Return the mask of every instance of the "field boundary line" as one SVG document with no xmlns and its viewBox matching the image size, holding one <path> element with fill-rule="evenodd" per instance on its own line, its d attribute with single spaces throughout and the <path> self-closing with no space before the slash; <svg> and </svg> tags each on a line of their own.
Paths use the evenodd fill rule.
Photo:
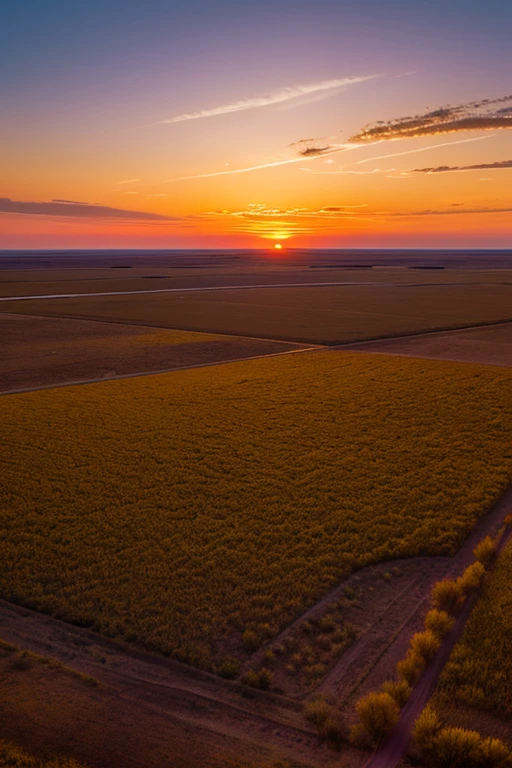
<svg viewBox="0 0 512 768">
<path fill-rule="evenodd" d="M 91 317 L 79 316 L 45 314 L 47 315 L 35 315 L 23 313 L 5 312 L 0 311 L 0 320 L 2 317 L 15 318 L 30 318 L 36 320 L 54 319 L 61 320 L 76 320 L 77 322 L 98 323 L 109 325 L 119 325 L 126 326 L 130 328 L 145 328 L 149 330 L 157 329 L 173 332 L 183 332 L 193 334 L 198 334 L 217 337 L 221 336 L 227 339 L 237 340 L 244 339 L 267 342 L 269 341 L 286 345 L 296 345 L 321 346 L 326 346 L 320 343 L 316 344 L 312 342 L 285 340 L 279 338 L 261 337 L 206 330 L 204 331 L 200 330 L 154 325 L 147 325 L 143 323 L 132 321 L 97 319 Z"/>
<path fill-rule="evenodd" d="M 403 334 L 374 337 L 357 341 L 335 342 L 323 345 L 327 348 L 332 350 L 352 348 L 381 342 L 392 341 L 398 341 L 418 337 L 433 336 L 441 334 L 456 333 L 466 330 L 475 330 L 482 328 L 511 325 L 512 318 L 498 320 L 479 322 L 474 324 L 470 324 L 458 326 L 447 326 L 430 330 L 421 330 Z"/>
<path fill-rule="evenodd" d="M 107 382 L 163 374 L 167 374 L 179 371 L 190 370 L 201 368 L 205 368 L 261 359 L 283 356 L 326 349 L 325 347 L 319 345 L 284 351 L 227 360 L 196 364 L 160 370 L 116 375 L 112 376 L 62 383 L 57 383 L 4 391 L 0 392 L 0 396 L 28 393 L 37 391 Z"/>
</svg>

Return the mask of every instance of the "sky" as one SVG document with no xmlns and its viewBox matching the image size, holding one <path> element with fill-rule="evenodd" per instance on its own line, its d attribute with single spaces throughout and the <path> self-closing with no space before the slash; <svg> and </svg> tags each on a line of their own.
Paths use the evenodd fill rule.
<svg viewBox="0 0 512 768">
<path fill-rule="evenodd" d="M 278 243 L 285 248 L 512 248 L 512 2 L 464 0 L 345 0 L 232 2 L 228 0 L 88 0 L 87 4 L 58 0 L 22 0 L 4 5 L 0 30 L 1 177 L 0 198 L 0 248 L 271 248 Z"/>
</svg>

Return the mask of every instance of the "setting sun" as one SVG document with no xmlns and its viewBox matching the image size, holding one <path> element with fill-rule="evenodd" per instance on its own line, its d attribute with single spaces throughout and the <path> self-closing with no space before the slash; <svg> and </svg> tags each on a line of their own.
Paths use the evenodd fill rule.
<svg viewBox="0 0 512 768">
<path fill-rule="evenodd" d="M 274 249 L 282 249 L 282 245 L 279 243 L 278 243 L 274 245 Z"/>
</svg>

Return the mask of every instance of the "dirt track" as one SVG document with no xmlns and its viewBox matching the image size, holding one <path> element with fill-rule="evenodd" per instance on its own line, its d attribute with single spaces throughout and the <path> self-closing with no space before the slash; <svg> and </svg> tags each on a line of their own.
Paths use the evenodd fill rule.
<svg viewBox="0 0 512 768">
<path fill-rule="evenodd" d="M 103 687 L 93 687 L 65 673 L 36 664 L 21 671 L 10 653 L 1 662 L 3 734 L 30 749 L 71 754 L 87 762 L 94 768 L 190 768 L 225 765 L 241 756 L 254 766 L 271 759 L 292 759 L 316 766 L 360 766 L 364 756 L 347 748 L 341 756 L 324 747 L 302 716 L 300 702 L 279 695 L 257 692 L 167 659 L 143 651 L 24 608 L 0 601 L 1 639 L 58 661 L 101 680 Z M 374 687 L 382 669 L 389 671 L 394 651 L 409 640 L 411 627 L 408 620 L 386 649 L 388 626 L 382 622 L 380 641 L 369 647 L 364 634 L 334 668 L 320 689 L 343 697 L 343 691 L 354 684 L 360 693 L 365 686 Z M 477 525 L 455 558 L 445 559 L 443 573 L 458 573 L 471 561 L 473 548 L 484 535 L 495 533 L 512 507 L 512 487 L 483 521 Z M 411 697 L 399 735 L 393 742 L 390 759 L 402 754 L 413 721 L 423 706 L 449 653 L 449 649 Z M 424 584 L 423 602 L 418 601 L 418 593 L 413 591 L 412 620 L 422 621 L 431 581 L 428 577 L 416 585 Z M 394 766 L 397 762 L 372 763 L 372 768 Z M 381 616 L 369 634 L 375 639 Z M 398 600 L 412 592 L 408 588 Z M 365 670 L 363 662 L 374 666 Z M 377 647 L 377 660 L 371 655 Z M 417 573 L 425 571 L 423 562 Z"/>
<path fill-rule="evenodd" d="M 434 659 L 423 674 L 402 711 L 399 722 L 388 737 L 370 759 L 364 768 L 397 768 L 404 755 L 409 743 L 414 723 L 434 691 L 441 673 L 448 660 L 455 645 L 460 638 L 475 603 L 478 598 L 478 594 L 473 594 L 467 600 L 457 619 L 454 629 L 443 642 Z M 512 509 L 512 487 L 511 487 L 494 510 L 502 520 Z M 512 536 L 512 529 L 509 528 L 499 544 L 498 553 Z M 471 539 L 477 538 L 471 535 Z"/>
</svg>

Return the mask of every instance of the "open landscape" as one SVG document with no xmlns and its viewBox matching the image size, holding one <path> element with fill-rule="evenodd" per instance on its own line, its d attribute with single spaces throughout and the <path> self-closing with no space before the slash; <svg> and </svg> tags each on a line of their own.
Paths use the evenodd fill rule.
<svg viewBox="0 0 512 768">
<path fill-rule="evenodd" d="M 495 535 L 511 503 L 493 508 L 508 486 L 512 475 L 510 329 L 478 271 L 463 265 L 459 304 L 443 302 L 447 283 L 362 288 L 357 285 L 252 289 L 241 292 L 250 299 L 268 291 L 278 313 L 301 307 L 298 317 L 315 346 L 273 339 L 264 303 L 255 315 L 257 336 L 219 335 L 219 299 L 238 295 L 240 289 L 210 291 L 212 276 L 187 277 L 191 300 L 211 305 L 212 315 L 201 312 L 201 331 L 172 328 L 172 313 L 161 325 L 144 323 L 139 307 L 158 313 L 173 293 L 40 300 L 38 317 L 29 313 L 33 300 L 0 303 L 3 338 L 2 383 L 5 390 L 36 390 L 1 397 L 4 486 L 0 586 L 4 649 L 3 678 L 9 685 L 9 719 L 3 735 L 30 750 L 66 754 L 91 766 L 116 764 L 79 739 L 78 748 L 65 748 L 72 738 L 57 706 L 47 703 L 45 720 L 57 733 L 43 742 L 32 727 L 26 739 L 15 723 L 34 717 L 24 687 L 45 685 L 69 703 L 77 722 L 85 722 L 94 708 L 116 706 L 119 712 L 109 729 L 124 765 L 151 768 L 172 754 L 180 754 L 176 766 L 216 765 L 338 765 L 336 754 L 303 715 L 308 702 L 323 697 L 349 728 L 359 699 L 385 682 L 423 622 L 433 584 L 470 564 L 472 543 L 487 533 Z M 335 346 L 339 336 L 350 339 L 357 310 L 369 336 L 377 313 L 374 299 L 368 299 L 369 322 L 360 291 L 422 291 L 432 309 L 448 305 L 452 324 L 463 330 L 432 332 L 416 307 L 420 333 L 411 336 L 410 308 L 387 293 L 395 339 Z M 140 731 L 132 732 L 132 749 L 125 748 L 124 700 L 128 695 L 146 709 L 140 728 L 168 729 L 172 711 L 172 736 L 149 754 Z M 263 712 L 280 734 L 252 741 L 246 764 L 236 758 Z M 92 319 L 91 303 L 101 301 L 111 309 L 119 299 L 132 308 L 125 318 Z M 54 666 L 22 661 L 28 670 L 21 674 L 18 647 L 55 660 Z M 362 766 L 361 753 L 346 741 L 341 749 L 347 766 Z M 202 747 L 186 756 L 186 731 L 194 721 Z M 215 710 L 214 742 L 206 712 L 197 720 L 197 695 Z M 327 310 L 320 294 L 341 307 L 340 290 L 356 310 Z M 89 287 L 70 266 L 65 280 L 80 292 Z M 22 273 L 31 293 L 41 275 L 27 268 Z M 157 708 L 153 686 L 157 679 L 167 692 Z M 87 319 L 67 317 L 66 303 L 80 308 Z M 491 284 L 508 291 L 506 269 Z M 325 338 L 323 315 L 330 318 L 332 342 Z M 247 301 L 238 310 L 250 319 L 254 302 Z M 80 674 L 100 681 L 99 687 L 81 680 Z M 468 299 L 482 289 L 482 305 Z M 307 296 L 317 309 L 304 313 Z M 41 624 L 35 611 L 54 618 Z M 413 271 L 400 267 L 402 281 Z M 456 313 L 466 303 L 472 314 Z M 451 661 L 441 680 L 450 679 Z M 234 284 L 241 278 L 230 266 Z M 255 272 L 252 284 L 265 282 Z"/>
<path fill-rule="evenodd" d="M 0 199 L 0 768 L 512 768 L 512 175 L 511 2 L 296 1 L 292 3 L 189 0 L 26 0 L 3 4 L 0 25 L 1 180 Z"/>
</svg>

